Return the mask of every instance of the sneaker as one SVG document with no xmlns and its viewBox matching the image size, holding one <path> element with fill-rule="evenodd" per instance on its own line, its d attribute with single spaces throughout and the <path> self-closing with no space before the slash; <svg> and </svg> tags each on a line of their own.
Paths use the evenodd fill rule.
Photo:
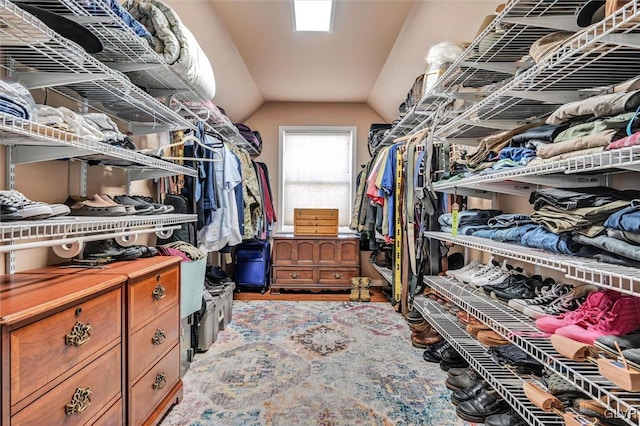
<svg viewBox="0 0 640 426">
<path fill-rule="evenodd" d="M 473 260 L 468 264 L 459 269 L 446 271 L 446 275 L 450 277 L 457 278 L 458 275 L 466 273 L 472 269 L 476 269 L 478 267 L 483 264 L 478 260 Z"/>
<path fill-rule="evenodd" d="M 129 197 L 140 202 L 145 202 L 154 207 L 153 214 L 163 214 L 168 213 L 173 210 L 173 206 L 166 205 L 158 203 L 156 200 L 149 196 L 134 195 Z"/>
<path fill-rule="evenodd" d="M 134 246 L 130 247 L 124 247 L 120 246 L 112 239 L 105 240 L 101 240 L 89 242 L 86 243 L 83 252 L 84 256 L 90 259 L 101 258 L 111 258 L 115 260 L 130 260 L 138 258 L 142 256 L 142 251 L 138 248 Z"/>
<path fill-rule="evenodd" d="M 123 205 L 133 205 L 135 209 L 136 215 L 147 215 L 154 214 L 155 210 L 154 206 L 146 202 L 134 199 L 126 195 L 117 196 L 113 197 L 113 200 Z"/>
<path fill-rule="evenodd" d="M 115 204 L 111 201 L 106 201 L 96 194 L 92 198 L 70 197 L 66 200 L 65 204 L 70 207 L 72 216 L 102 216 L 109 217 L 122 216 L 126 215 L 126 210 L 123 205 Z"/>
<path fill-rule="evenodd" d="M 0 193 L 0 205 L 16 208 L 16 211 L 11 215 L 14 217 L 18 217 L 18 220 L 33 219 L 42 219 L 52 217 L 54 212 L 51 206 L 45 203 L 35 202 L 29 199 L 20 192 L 13 190 L 2 190 Z"/>
<path fill-rule="evenodd" d="M 132 205 L 126 205 L 118 203 L 110 196 L 106 194 L 99 194 L 101 195 L 96 195 L 99 197 L 107 203 L 109 203 L 115 206 L 121 206 L 125 207 L 126 215 L 134 215 L 136 214 L 136 210 L 134 206 Z"/>
<path fill-rule="evenodd" d="M 489 295 L 493 291 L 510 287 L 515 285 L 519 282 L 531 279 L 517 270 L 511 270 L 509 275 L 506 276 L 504 280 L 499 282 L 485 286 L 481 287 L 485 294 Z M 533 279 L 540 276 L 535 275 L 530 278 Z"/>
<path fill-rule="evenodd" d="M 614 302 L 621 297 L 621 293 L 611 290 L 603 290 L 591 293 L 587 296 L 586 301 L 576 310 L 572 312 L 562 314 L 556 317 L 550 316 L 543 317 L 536 320 L 536 325 L 541 331 L 549 333 L 554 333 L 557 329 L 571 325 L 579 325 L 585 327 L 596 323 L 599 319 L 598 315 L 609 310 L 613 306 Z"/>
<path fill-rule="evenodd" d="M 527 279 L 518 281 L 514 285 L 504 288 L 495 289 L 489 294 L 492 298 L 506 302 L 514 298 L 525 299 L 529 299 L 535 297 L 537 293 L 539 293 L 541 287 L 545 286 L 545 282 L 542 282 L 535 277 L 532 277 Z"/>
<path fill-rule="evenodd" d="M 504 281 L 505 278 L 511 274 L 511 271 L 507 271 L 501 268 L 496 268 L 470 281 L 470 284 L 478 288 L 488 285 L 492 285 Z"/>
<path fill-rule="evenodd" d="M 480 264 L 464 273 L 457 274 L 455 278 L 464 283 L 467 283 L 474 278 L 478 277 L 499 266 L 497 262 L 493 261 L 486 264 Z"/>
<path fill-rule="evenodd" d="M 541 287 L 536 297 L 529 299 L 522 299 L 518 298 L 509 300 L 508 305 L 519 312 L 523 312 L 524 308 L 528 306 L 546 306 L 560 297 L 567 294 L 572 291 L 573 287 L 565 284 L 551 284 L 553 285 Z"/>
<path fill-rule="evenodd" d="M 533 305 L 531 304 L 524 307 L 522 312 L 531 318 L 536 319 L 546 316 L 558 316 L 562 314 L 574 311 L 580 307 L 584 302 L 588 294 L 599 289 L 593 285 L 581 285 L 570 289 L 568 293 L 563 295 L 552 301 L 547 305 Z"/>
<path fill-rule="evenodd" d="M 636 297 L 630 296 L 624 296 L 616 300 L 610 310 L 604 310 L 598 313 L 592 322 L 585 327 L 586 322 L 566 326 L 555 330 L 555 334 L 563 336 L 573 340 L 592 345 L 597 338 L 607 335 L 623 335 L 637 330 L 640 326 L 640 302 Z"/>
</svg>

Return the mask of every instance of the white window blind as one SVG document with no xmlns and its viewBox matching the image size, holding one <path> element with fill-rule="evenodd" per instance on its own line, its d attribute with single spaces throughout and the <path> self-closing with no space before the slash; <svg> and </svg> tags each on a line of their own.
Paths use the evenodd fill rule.
<svg viewBox="0 0 640 426">
<path fill-rule="evenodd" d="M 314 129 L 286 129 L 281 129 L 281 192 L 280 215 L 283 230 L 293 229 L 293 208 L 339 208 L 339 227 L 348 227 L 351 215 L 353 191 L 353 166 L 355 129 L 346 129 L 324 128 L 320 130 Z"/>
</svg>

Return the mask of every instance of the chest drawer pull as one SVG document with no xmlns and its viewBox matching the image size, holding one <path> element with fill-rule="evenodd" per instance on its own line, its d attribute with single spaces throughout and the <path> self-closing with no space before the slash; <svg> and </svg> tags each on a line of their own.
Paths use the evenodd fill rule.
<svg viewBox="0 0 640 426">
<path fill-rule="evenodd" d="M 166 385 L 166 378 L 164 374 L 162 373 L 158 373 L 153 384 L 153 390 L 158 390 L 163 389 Z"/>
<path fill-rule="evenodd" d="M 297 273 L 290 273 L 290 277 L 294 279 L 297 279 L 299 276 L 299 274 Z"/>
<path fill-rule="evenodd" d="M 334 273 L 333 276 L 334 274 L 334 278 L 339 279 L 344 275 L 341 273 Z"/>
<path fill-rule="evenodd" d="M 90 333 L 92 328 L 89 324 L 85 324 L 79 321 L 77 321 L 71 331 L 71 332 L 65 335 L 65 344 L 68 346 L 80 346 L 86 343 L 90 340 Z"/>
<path fill-rule="evenodd" d="M 152 339 L 152 344 L 157 345 L 164 343 L 166 336 L 165 331 L 161 329 L 157 329 Z"/>
<path fill-rule="evenodd" d="M 166 296 L 166 289 L 159 283 L 158 283 L 152 293 L 152 296 L 154 300 L 158 301 Z"/>
<path fill-rule="evenodd" d="M 81 388 L 77 388 L 72 397 L 71 402 L 65 405 L 65 411 L 66 415 L 72 415 L 76 413 L 80 413 L 87 409 L 91 403 L 91 396 L 92 392 L 89 387 L 85 389 Z"/>
</svg>

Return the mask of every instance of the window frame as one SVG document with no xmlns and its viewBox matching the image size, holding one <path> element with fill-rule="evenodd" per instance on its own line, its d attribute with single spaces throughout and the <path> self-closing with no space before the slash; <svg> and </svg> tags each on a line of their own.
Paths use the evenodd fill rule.
<svg viewBox="0 0 640 426">
<path fill-rule="evenodd" d="M 353 204 L 355 195 L 355 188 L 357 165 L 357 126 L 279 126 L 278 173 L 278 217 L 283 219 L 278 221 L 277 232 L 284 233 L 293 233 L 293 225 L 284 225 L 284 183 L 284 141 L 286 132 L 320 134 L 325 133 L 329 134 L 336 133 L 351 133 L 351 176 L 349 196 L 349 213 L 348 218 L 352 217 Z M 348 226 L 339 226 L 338 232 L 341 234 L 350 234 L 354 232 Z"/>
</svg>

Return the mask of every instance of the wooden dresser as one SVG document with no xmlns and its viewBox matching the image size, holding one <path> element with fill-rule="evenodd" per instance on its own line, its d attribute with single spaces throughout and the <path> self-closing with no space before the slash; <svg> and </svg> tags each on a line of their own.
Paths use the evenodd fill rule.
<svg viewBox="0 0 640 426">
<path fill-rule="evenodd" d="M 2 400 L 0 423 L 4 425 L 83 425 L 87 424 L 120 425 L 127 424 L 124 416 L 123 379 L 124 352 L 122 336 L 124 316 L 123 303 L 123 276 L 88 275 L 78 276 L 47 274 L 17 274 L 0 276 L 0 347 L 2 366 L 0 373 Z"/>
<path fill-rule="evenodd" d="M 180 402 L 182 398 L 182 382 L 180 378 L 180 349 L 179 345 L 180 333 L 180 258 L 174 257 L 157 256 L 109 264 L 99 269 L 60 268 L 52 266 L 30 271 L 31 275 L 42 274 L 62 274 L 69 279 L 88 279 L 94 277 L 103 280 L 109 280 L 117 277 L 124 285 L 124 319 L 122 329 L 122 339 L 125 345 L 123 369 L 124 379 L 124 404 L 126 424 L 133 426 L 157 424 L 173 405 Z"/>
<path fill-rule="evenodd" d="M 272 262 L 272 276 L 271 293 L 276 294 L 282 289 L 310 290 L 314 291 L 329 290 L 344 290 L 350 288 L 350 279 L 359 275 L 360 266 L 359 239 L 354 236 L 322 237 L 302 236 L 295 236 L 288 234 L 284 234 L 273 237 Z"/>
</svg>

